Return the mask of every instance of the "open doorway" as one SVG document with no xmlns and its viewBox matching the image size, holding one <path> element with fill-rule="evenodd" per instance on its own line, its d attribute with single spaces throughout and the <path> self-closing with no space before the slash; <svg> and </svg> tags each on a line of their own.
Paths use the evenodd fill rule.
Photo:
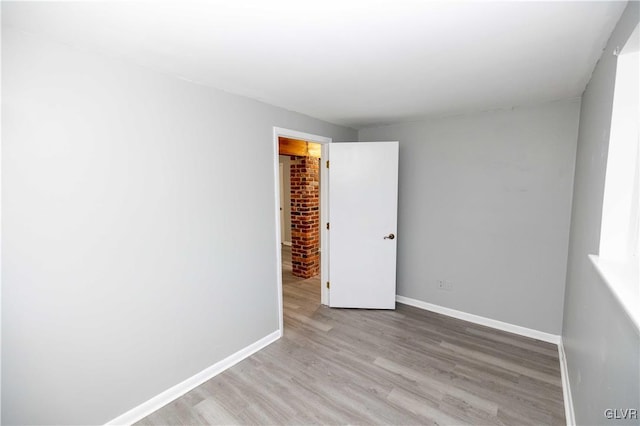
<svg viewBox="0 0 640 426">
<path fill-rule="evenodd" d="M 294 277 L 304 279 L 317 278 L 320 273 L 320 170 L 321 144 L 319 144 L 298 139 L 279 137 L 279 158 L 281 174 L 280 178 L 281 210 L 281 231 L 283 252 L 290 256 L 292 273 Z M 318 293 L 318 303 L 320 297 Z"/>
<path fill-rule="evenodd" d="M 284 322 L 288 324 L 292 321 L 298 321 L 313 314 L 320 305 L 320 265 L 321 261 L 320 228 L 320 169 L 321 145 L 308 141 L 283 137 L 279 137 L 280 187 L 280 215 L 282 243 L 281 251 L 282 257 L 282 289 Z"/>
<path fill-rule="evenodd" d="M 289 308 L 301 305 L 303 302 L 318 305 L 328 303 L 328 295 L 322 285 L 327 269 L 322 254 L 326 246 L 326 231 L 322 225 L 326 219 L 326 204 L 323 200 L 326 196 L 322 183 L 326 176 L 326 172 L 322 166 L 322 159 L 325 149 L 323 144 L 331 142 L 330 138 L 274 127 L 274 168 L 276 172 L 277 244 L 278 276 L 281 330 L 283 330 L 283 305 L 289 303 Z"/>
</svg>

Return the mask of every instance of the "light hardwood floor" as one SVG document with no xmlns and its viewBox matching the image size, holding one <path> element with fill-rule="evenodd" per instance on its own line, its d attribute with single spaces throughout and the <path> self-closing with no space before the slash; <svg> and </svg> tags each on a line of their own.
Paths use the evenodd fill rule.
<svg viewBox="0 0 640 426">
<path fill-rule="evenodd" d="M 319 278 L 300 280 L 291 275 L 290 252 L 285 249 L 283 270 L 285 331 L 281 339 L 142 420 L 139 425 L 248 424 L 325 424 L 454 425 L 463 424 L 486 425 L 565 425 L 565 420 L 557 349 L 554 345 L 496 330 L 400 304 L 395 311 L 332 309 L 321 306 Z"/>
</svg>

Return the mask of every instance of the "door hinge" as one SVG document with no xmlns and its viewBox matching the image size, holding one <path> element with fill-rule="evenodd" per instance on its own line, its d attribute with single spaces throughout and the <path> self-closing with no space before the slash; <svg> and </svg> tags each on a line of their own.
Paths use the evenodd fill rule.
<svg viewBox="0 0 640 426">
<path fill-rule="evenodd" d="M 328 281 L 327 280 L 326 285 L 327 289 L 330 289 L 330 282 Z"/>
<path fill-rule="evenodd" d="M 326 229 L 329 230 L 330 228 L 330 224 L 328 221 L 326 224 Z"/>
<path fill-rule="evenodd" d="M 329 168 L 329 160 L 327 160 L 326 163 L 326 168 Z"/>
</svg>

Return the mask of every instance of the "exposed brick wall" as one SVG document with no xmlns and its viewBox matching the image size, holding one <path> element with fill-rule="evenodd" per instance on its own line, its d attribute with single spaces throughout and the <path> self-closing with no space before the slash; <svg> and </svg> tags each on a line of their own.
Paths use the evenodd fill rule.
<svg viewBox="0 0 640 426">
<path fill-rule="evenodd" d="M 320 259 L 319 255 L 320 243 L 320 234 L 319 229 L 320 223 L 319 194 L 319 159 L 311 157 L 296 157 L 292 156 L 290 170 L 291 192 L 291 226 L 293 275 L 298 277 L 309 278 L 317 275 L 320 270 Z"/>
</svg>

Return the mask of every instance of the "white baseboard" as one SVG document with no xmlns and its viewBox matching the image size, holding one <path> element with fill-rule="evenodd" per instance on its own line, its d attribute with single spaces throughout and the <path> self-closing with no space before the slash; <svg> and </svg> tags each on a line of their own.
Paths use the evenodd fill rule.
<svg viewBox="0 0 640 426">
<path fill-rule="evenodd" d="M 561 375 L 566 421 L 567 426 L 575 426 L 575 414 L 574 410 L 567 365 L 566 356 L 562 339 L 558 345 L 559 358 L 560 362 Z"/>
<path fill-rule="evenodd" d="M 281 330 L 278 330 L 268 335 L 200 372 L 180 383 L 170 388 L 127 412 L 108 422 L 107 425 L 130 425 L 140 420 L 193 389 L 265 347 L 278 339 L 282 336 Z"/>
<path fill-rule="evenodd" d="M 396 295 L 396 301 L 405 304 L 459 319 L 508 332 L 555 344 L 558 344 L 562 341 L 560 336 L 516 325 L 472 314 L 448 308 L 414 299 L 402 296 Z"/>
</svg>

